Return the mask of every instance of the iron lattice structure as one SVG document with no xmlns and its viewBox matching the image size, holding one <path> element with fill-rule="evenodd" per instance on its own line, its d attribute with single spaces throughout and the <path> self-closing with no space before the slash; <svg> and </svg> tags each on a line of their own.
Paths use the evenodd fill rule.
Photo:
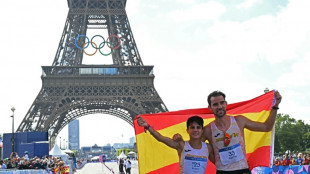
<svg viewBox="0 0 310 174">
<path fill-rule="evenodd" d="M 154 82 L 153 66 L 144 66 L 137 48 L 129 23 L 125 9 L 126 4 L 126 0 L 67 0 L 69 8 L 69 12 L 66 20 L 65 25 L 55 57 L 52 66 L 43 66 L 42 83 L 42 87 L 40 91 L 17 130 L 18 132 L 37 131 L 47 131 L 49 135 L 51 145 L 55 144 L 55 139 L 59 132 L 71 121 L 82 116 L 95 113 L 102 113 L 116 116 L 133 125 L 133 119 L 136 115 L 148 113 L 155 113 L 168 111 L 165 105 L 154 87 Z M 81 34 L 86 35 L 87 29 L 106 29 L 109 35 L 117 35 L 120 39 L 120 47 L 114 50 L 111 56 L 113 60 L 113 64 L 109 65 L 82 65 L 83 50 L 78 49 L 75 45 L 75 39 Z M 83 45 L 86 40 L 84 36 L 77 40 L 77 45 Z M 111 45 L 117 45 L 118 39 L 114 37 L 109 40 Z"/>
</svg>

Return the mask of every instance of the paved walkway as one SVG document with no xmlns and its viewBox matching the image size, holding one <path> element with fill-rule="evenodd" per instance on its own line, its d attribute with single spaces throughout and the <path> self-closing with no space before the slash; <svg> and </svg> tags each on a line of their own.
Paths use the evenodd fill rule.
<svg viewBox="0 0 310 174">
<path fill-rule="evenodd" d="M 85 164 L 85 165 L 82 169 L 78 170 L 73 174 L 119 174 L 119 171 L 118 166 L 116 162 L 106 162 L 105 165 L 101 163 L 89 163 Z M 139 174 L 138 169 L 137 163 L 136 165 L 135 163 L 132 165 L 131 174 Z"/>
<path fill-rule="evenodd" d="M 107 167 L 111 169 L 111 173 L 115 172 L 113 173 L 115 174 L 119 174 L 119 167 L 117 163 L 115 162 L 107 162 L 105 163 Z M 133 160 L 132 163 L 131 174 L 139 174 L 138 167 L 137 162 L 136 164 Z"/>
<path fill-rule="evenodd" d="M 106 169 L 107 168 L 102 165 L 104 164 L 98 163 L 87 163 L 87 165 L 86 163 L 82 169 L 78 169 L 74 174 L 101 174 L 106 173 L 108 174 L 110 171 Z"/>
</svg>

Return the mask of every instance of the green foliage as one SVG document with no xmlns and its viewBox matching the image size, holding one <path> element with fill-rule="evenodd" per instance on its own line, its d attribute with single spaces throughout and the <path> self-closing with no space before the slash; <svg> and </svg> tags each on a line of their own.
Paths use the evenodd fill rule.
<svg viewBox="0 0 310 174">
<path fill-rule="evenodd" d="M 121 149 L 117 149 L 116 152 L 116 156 L 119 156 L 121 154 L 122 150 L 127 157 L 127 154 L 131 151 L 133 151 L 133 149 L 123 148 Z"/>
<path fill-rule="evenodd" d="M 310 127 L 309 125 L 304 123 L 304 121 L 300 120 L 295 120 L 294 118 L 290 118 L 289 115 L 278 114 L 276 119 L 275 128 L 275 145 L 274 149 L 276 153 L 283 153 L 288 150 L 293 151 L 305 151 L 307 147 L 310 147 Z"/>
<path fill-rule="evenodd" d="M 77 157 L 78 155 L 78 151 L 76 150 L 71 150 L 73 151 L 75 156 Z"/>
</svg>

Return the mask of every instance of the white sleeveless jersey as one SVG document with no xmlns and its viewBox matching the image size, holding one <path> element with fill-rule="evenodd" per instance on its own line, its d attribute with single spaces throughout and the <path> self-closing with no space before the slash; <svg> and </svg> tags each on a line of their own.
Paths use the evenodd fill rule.
<svg viewBox="0 0 310 174">
<path fill-rule="evenodd" d="M 188 142 L 189 141 L 185 141 L 185 143 L 180 159 L 180 174 L 205 174 L 206 169 L 208 161 L 209 151 L 208 153 L 208 148 L 206 144 L 207 143 L 202 142 L 202 146 L 201 149 L 196 149 L 192 148 Z"/>
<path fill-rule="evenodd" d="M 211 122 L 212 142 L 215 158 L 215 162 L 216 168 L 217 170 L 226 171 L 230 171 L 244 169 L 248 168 L 248 163 L 247 163 L 245 147 L 244 140 L 236 121 L 234 117 L 230 115 L 230 126 L 226 132 L 229 135 L 230 139 L 230 143 L 226 146 L 224 145 L 225 133 L 217 128 L 213 120 L 212 124 Z"/>
</svg>

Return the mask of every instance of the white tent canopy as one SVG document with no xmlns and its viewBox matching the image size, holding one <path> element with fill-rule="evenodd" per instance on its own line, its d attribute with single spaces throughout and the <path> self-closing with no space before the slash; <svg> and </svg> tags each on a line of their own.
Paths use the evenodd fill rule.
<svg viewBox="0 0 310 174">
<path fill-rule="evenodd" d="M 99 156 L 94 156 L 96 157 L 92 157 L 91 160 L 95 160 L 93 161 L 98 160 L 99 160 Z"/>
<path fill-rule="evenodd" d="M 62 156 L 67 154 L 61 150 L 57 144 L 56 143 L 49 153 L 50 155 L 55 156 Z"/>
<path fill-rule="evenodd" d="M 129 154 L 135 154 L 135 152 L 131 151 L 129 152 L 127 153 Z"/>
<path fill-rule="evenodd" d="M 68 157 L 68 155 L 60 149 L 58 145 L 56 143 L 49 153 L 49 155 L 51 155 L 55 157 L 61 157 L 62 159 L 62 160 L 66 161 Z"/>
<path fill-rule="evenodd" d="M 126 158 L 126 156 L 123 151 L 122 151 L 120 155 L 117 157 L 118 159 L 122 158 Z"/>
<path fill-rule="evenodd" d="M 64 151 L 63 149 L 63 152 L 71 154 L 74 153 L 74 152 L 69 149 L 65 149 Z"/>
</svg>

